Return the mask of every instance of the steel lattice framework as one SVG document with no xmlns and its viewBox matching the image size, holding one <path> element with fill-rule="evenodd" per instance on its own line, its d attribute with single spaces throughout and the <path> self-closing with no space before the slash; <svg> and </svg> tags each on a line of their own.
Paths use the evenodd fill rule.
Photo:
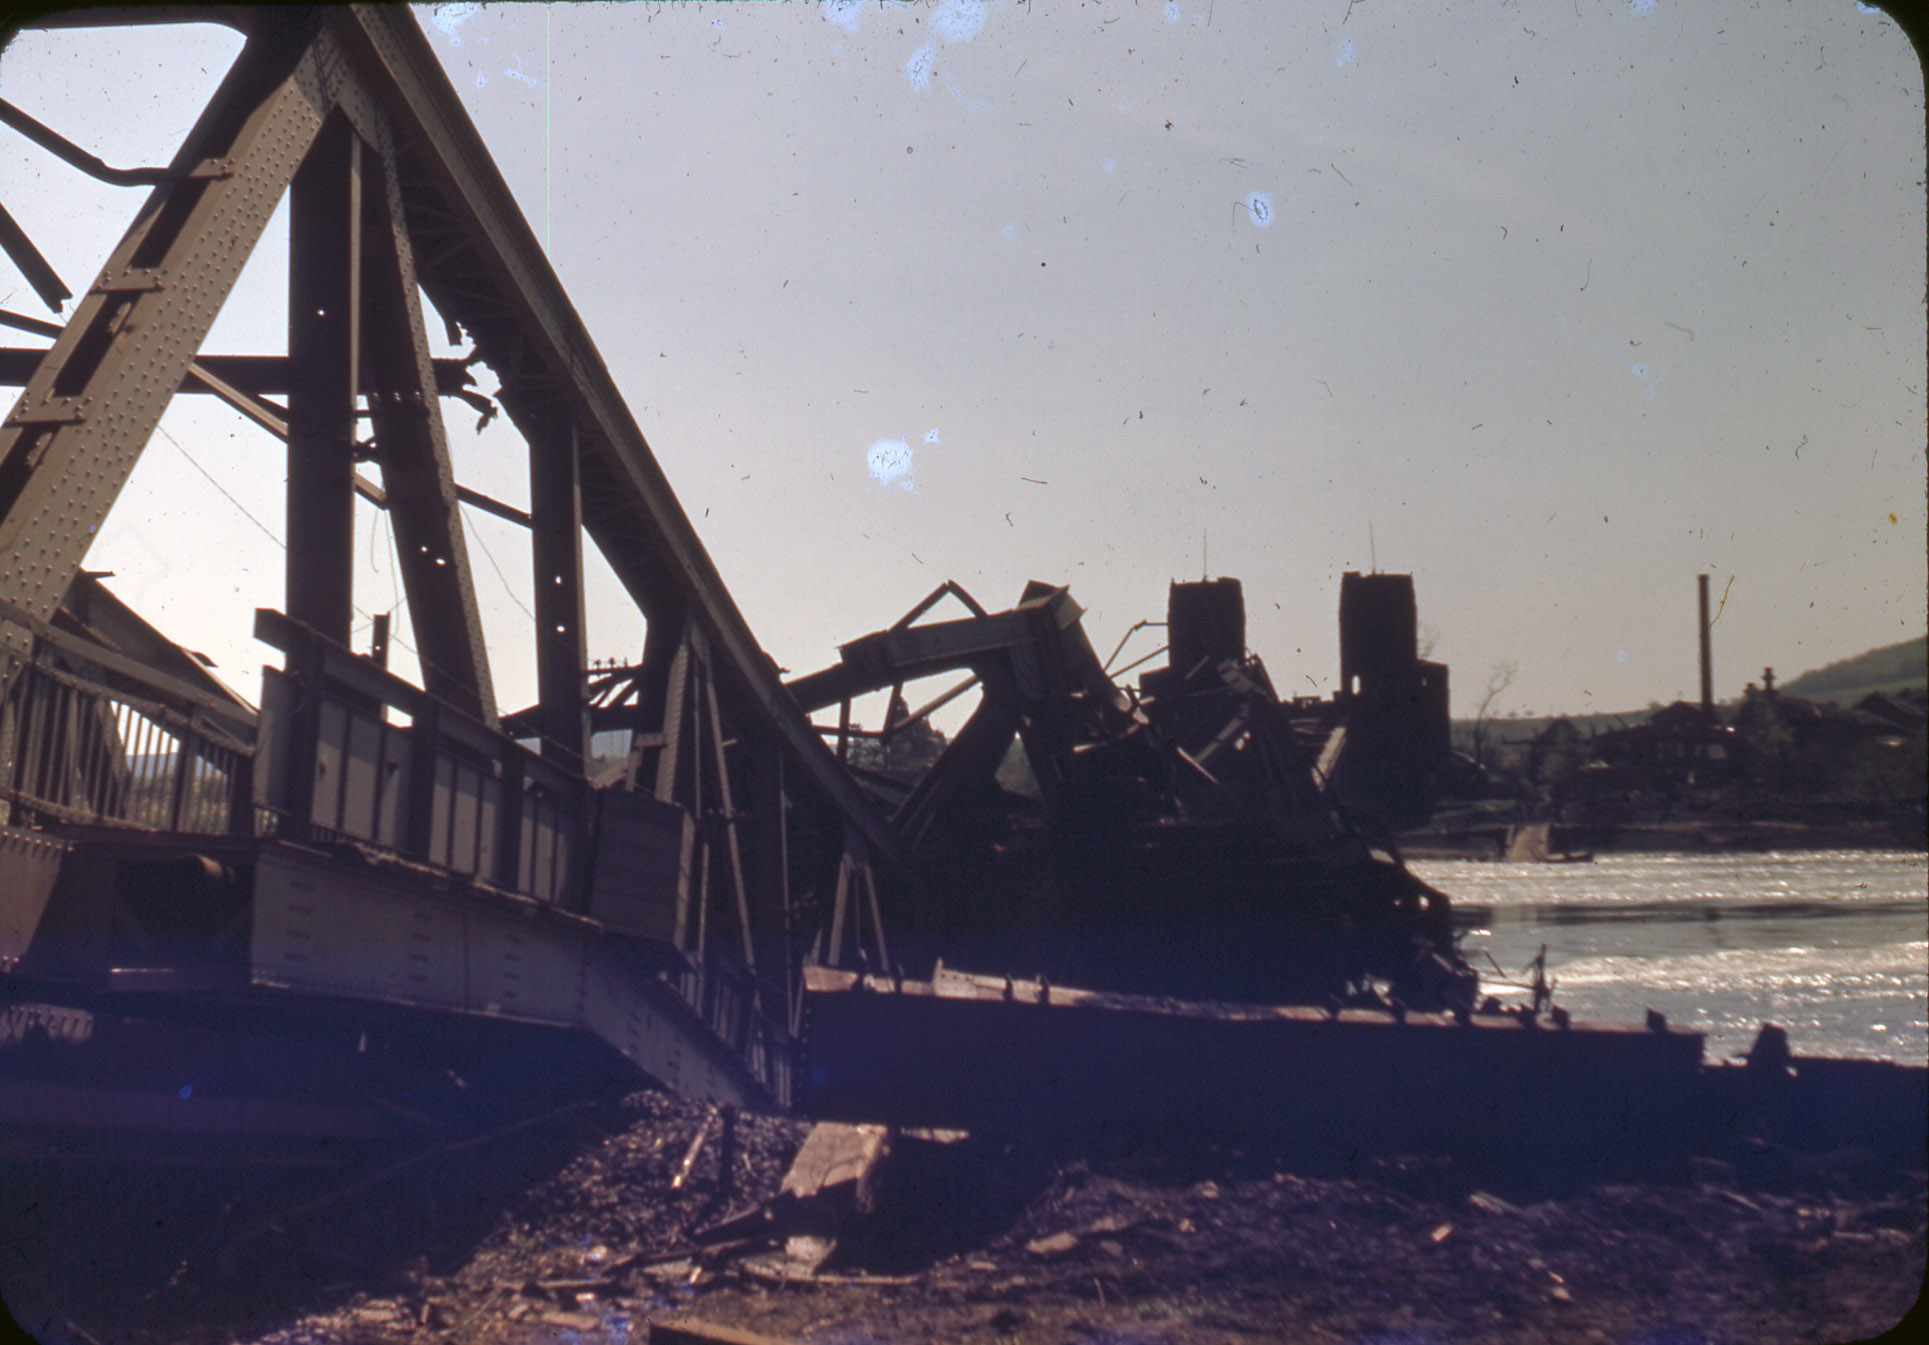
<svg viewBox="0 0 1929 1345">
<path fill-rule="evenodd" d="M 288 615 L 345 644 L 356 395 L 367 396 L 429 691 L 488 720 L 495 709 L 416 286 L 467 332 L 501 381 L 501 404 L 531 447 L 532 535 L 539 574 L 537 619 L 541 729 L 549 751 L 580 757 L 585 683 L 578 518 L 649 620 L 648 672 L 664 679 L 686 628 L 701 630 L 740 710 L 781 739 L 802 768 L 885 854 L 896 850 L 892 834 L 823 748 L 749 630 L 413 17 L 398 7 L 355 8 L 168 11 L 165 17 L 218 19 L 248 34 L 243 52 L 0 428 L 0 598 L 45 620 L 54 611 L 167 404 L 184 384 L 214 318 L 281 197 L 293 192 L 289 403 L 291 553 L 304 561 L 289 580 Z M 92 10 L 87 23 L 142 21 L 152 14 Z"/>
<path fill-rule="evenodd" d="M 122 820 L 131 794 L 76 754 L 109 731 L 69 743 L 32 718 L 76 714 L 60 697 L 82 694 L 88 723 L 133 713 L 46 660 L 99 670 L 112 660 L 100 641 L 76 643 L 71 598 L 87 551 L 176 393 L 216 394 L 287 445 L 287 563 L 283 611 L 260 613 L 256 633 L 288 655 L 265 694 L 297 731 L 269 770 L 266 735 L 253 753 L 201 726 L 222 700 L 175 678 L 176 701 L 141 699 L 177 763 L 175 793 L 192 805 L 211 788 L 229 801 L 171 817 L 219 816 L 232 834 L 349 836 L 678 946 L 703 975 L 705 946 L 726 948 L 756 1015 L 794 1026 L 805 931 L 792 911 L 793 874 L 824 890 L 860 856 L 901 857 L 899 835 L 843 768 L 757 644 L 413 16 L 403 6 L 100 9 L 40 19 L 47 26 L 214 21 L 245 34 L 241 52 L 165 170 L 115 170 L 7 103 L 0 120 L 96 178 L 150 189 L 133 222 L 62 324 L 4 313 L 5 325 L 53 337 L 51 348 L 0 351 L 0 376 L 25 386 L 0 429 L 0 674 L 10 687 L 0 737 L 11 793 L 0 822 Z M 534 572 L 538 701 L 510 715 L 497 704 L 460 515 L 465 502 L 528 527 Z M 423 683 L 414 689 L 349 648 L 356 496 L 389 512 Z M 440 398 L 473 395 L 464 366 L 479 359 L 499 377 L 499 402 L 529 448 L 528 511 L 482 497 L 454 481 Z M 202 343 L 282 200 L 290 206 L 287 357 L 203 355 Z M 646 619 L 647 639 L 616 706 L 593 705 L 584 631 L 583 535 L 593 540 Z M 676 833 L 668 858 L 674 915 L 640 913 L 615 840 L 599 873 L 587 853 L 597 838 Z M 70 296 L 12 217 L 0 215 L 0 245 L 55 310 Z M 586 780 L 592 725 L 630 728 L 634 747 L 611 791 Z M 466 361 L 433 359 L 425 327 L 427 304 L 475 349 Z M 358 751 L 413 758 L 404 784 L 357 783 Z M 39 908 L 12 919 L 29 933 Z"/>
</svg>

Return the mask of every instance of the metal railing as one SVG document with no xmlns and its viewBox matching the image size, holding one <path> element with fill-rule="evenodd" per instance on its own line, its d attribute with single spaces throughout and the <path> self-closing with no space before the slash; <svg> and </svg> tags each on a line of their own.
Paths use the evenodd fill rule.
<svg viewBox="0 0 1929 1345">
<path fill-rule="evenodd" d="M 256 637 L 282 650 L 287 668 L 264 673 L 259 776 L 278 834 L 327 839 L 352 839 L 575 911 L 587 911 L 594 882 L 586 869 L 591 787 L 586 780 L 277 612 L 257 612 Z M 783 1029 L 759 1012 L 755 978 L 734 951 L 716 944 L 681 951 L 671 986 L 705 1025 L 784 1106 L 793 1094 L 796 1050 Z M 389 721 L 397 712 L 409 717 L 406 725 Z"/>
<path fill-rule="evenodd" d="M 280 835 L 365 842 L 421 862 L 570 909 L 582 908 L 586 780 L 278 612 L 257 612 L 256 636 L 285 654 L 286 670 L 264 672 L 261 743 L 262 798 Z"/>
<path fill-rule="evenodd" d="M 0 825 L 29 826 L 44 822 L 91 824 L 208 834 L 253 832 L 253 745 L 246 739 L 241 706 L 217 706 L 196 690 L 73 635 L 1 612 L 0 623 L 18 638 L 0 648 Z"/>
<path fill-rule="evenodd" d="M 586 909 L 589 808 L 588 782 L 277 612 L 258 613 L 257 636 L 285 653 L 286 670 L 265 669 L 261 709 L 254 713 L 66 632 L 0 607 L 0 826 L 107 825 L 158 832 L 249 835 L 360 843 L 570 910 Z M 714 944 L 682 951 L 670 984 L 699 1019 L 785 1105 L 792 1093 L 796 1043 L 759 1009 L 756 978 L 732 950 Z"/>
</svg>

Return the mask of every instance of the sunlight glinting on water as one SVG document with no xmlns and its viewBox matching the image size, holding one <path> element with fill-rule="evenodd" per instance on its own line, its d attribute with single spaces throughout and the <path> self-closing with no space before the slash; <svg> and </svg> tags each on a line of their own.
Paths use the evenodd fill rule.
<svg viewBox="0 0 1929 1345">
<path fill-rule="evenodd" d="M 1414 864 L 1415 872 L 1454 897 L 1463 951 L 1482 972 L 1486 991 L 1510 1002 L 1527 992 L 1507 984 L 1545 945 L 1556 1001 L 1580 1018 L 1639 1022 L 1649 1008 L 1708 1035 L 1708 1056 L 1717 1059 L 1744 1051 L 1764 1020 L 1786 1027 L 1797 1054 L 1860 1056 L 1929 1063 L 1929 856 L 1903 853 L 1824 852 L 1815 854 L 1607 855 L 1592 863 L 1540 864 L 1441 862 Z"/>
</svg>

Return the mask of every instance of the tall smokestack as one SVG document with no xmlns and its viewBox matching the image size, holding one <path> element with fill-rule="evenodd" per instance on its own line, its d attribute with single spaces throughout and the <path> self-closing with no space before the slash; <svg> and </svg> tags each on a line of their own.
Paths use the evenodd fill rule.
<svg viewBox="0 0 1929 1345">
<path fill-rule="evenodd" d="M 1711 652 L 1711 636 L 1709 576 L 1705 573 L 1698 576 L 1699 622 L 1700 703 L 1704 712 L 1711 713 L 1713 708 Z"/>
</svg>

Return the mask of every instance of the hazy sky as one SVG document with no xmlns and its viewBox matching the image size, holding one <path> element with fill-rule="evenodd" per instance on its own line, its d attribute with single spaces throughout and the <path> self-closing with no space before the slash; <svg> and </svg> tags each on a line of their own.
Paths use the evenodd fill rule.
<svg viewBox="0 0 1929 1345">
<path fill-rule="evenodd" d="M 1519 664 L 1501 711 L 1618 710 L 1695 694 L 1694 574 L 1727 594 L 1714 637 L 1718 696 L 1925 630 L 1924 109 L 1919 63 L 1892 21 L 1849 0 L 1789 5 L 1627 0 L 1460 4 L 945 2 L 442 6 L 415 11 L 750 624 L 780 664 L 803 673 L 951 577 L 997 608 L 1033 578 L 1069 584 L 1103 653 L 1138 619 L 1161 617 L 1169 578 L 1243 577 L 1251 643 L 1283 692 L 1332 689 L 1339 573 L 1378 567 L 1415 574 L 1421 617 L 1466 714 L 1499 660 Z M 180 399 L 90 557 L 131 601 L 249 691 L 268 652 L 248 639 L 251 608 L 281 603 L 282 448 L 210 399 Z M 239 44 L 222 29 L 24 34 L 0 62 L 0 93 L 118 165 L 166 161 Z M 84 287 L 139 204 L 140 192 L 96 185 L 9 133 L 0 133 L 0 196 L 76 290 Z M 505 709 L 533 695 L 527 545 L 513 526 L 469 513 L 477 582 Z M 284 350 L 285 223 L 274 224 L 209 343 L 213 351 Z M 520 504 L 528 495 L 520 440 L 447 405 L 458 480 Z M 591 597 L 591 654 L 634 658 L 643 626 L 602 571 Z M 365 507 L 358 603 L 366 616 L 398 605 L 386 524 Z M 33 311 L 32 291 L 0 263 L 5 307 Z"/>
</svg>

